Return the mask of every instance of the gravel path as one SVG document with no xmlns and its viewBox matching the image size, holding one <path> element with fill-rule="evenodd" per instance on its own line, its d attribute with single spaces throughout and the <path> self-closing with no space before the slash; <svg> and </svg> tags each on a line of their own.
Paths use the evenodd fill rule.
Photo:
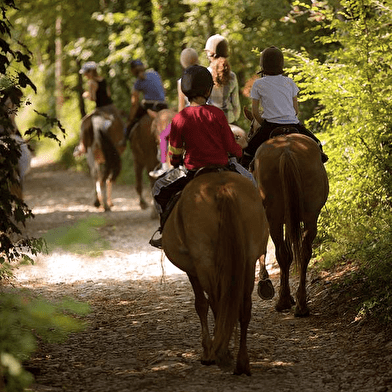
<svg viewBox="0 0 392 392">
<path fill-rule="evenodd" d="M 305 319 L 294 318 L 293 312 L 277 313 L 274 309 L 274 300 L 262 302 L 255 293 L 248 342 L 252 376 L 236 376 L 220 371 L 216 366 L 204 367 L 199 361 L 201 351 L 200 326 L 193 304 L 193 292 L 185 274 L 172 265 L 161 252 L 150 247 L 147 242 L 159 223 L 150 219 L 150 210 L 139 210 L 135 191 L 131 187 L 117 185 L 114 189 L 114 207 L 110 213 L 100 213 L 91 205 L 92 197 L 91 179 L 83 174 L 60 170 L 48 165 L 34 167 L 28 177 L 25 190 L 25 199 L 36 216 L 26 229 L 37 237 L 47 232 L 61 233 L 64 227 L 75 227 L 80 220 L 104 217 L 105 223 L 95 230 L 101 238 L 94 244 L 104 250 L 99 251 L 90 244 L 73 249 L 53 248 L 49 255 L 40 255 L 33 266 L 21 266 L 15 273 L 14 291 L 26 289 L 49 300 L 55 300 L 68 296 L 91 305 L 92 312 L 85 318 L 88 326 L 85 331 L 72 335 L 62 344 L 40 344 L 37 352 L 28 364 L 37 381 L 31 390 L 36 392 L 69 391 L 75 392 L 170 391 L 325 391 L 392 391 L 392 343 L 389 336 L 355 318 L 355 300 L 350 293 L 331 291 L 331 282 L 339 278 L 338 273 L 309 274 L 308 290 L 312 316 Z M 276 289 L 278 289 L 278 270 L 271 249 L 268 265 Z"/>
</svg>

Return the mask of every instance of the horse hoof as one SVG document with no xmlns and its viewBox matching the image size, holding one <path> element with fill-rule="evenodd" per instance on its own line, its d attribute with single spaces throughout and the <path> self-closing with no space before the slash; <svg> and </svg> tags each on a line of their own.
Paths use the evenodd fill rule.
<svg viewBox="0 0 392 392">
<path fill-rule="evenodd" d="M 244 374 L 248 376 L 252 376 L 251 375 L 250 367 L 249 366 L 245 367 L 247 368 L 241 369 L 237 366 L 237 368 L 235 369 L 233 374 L 236 375 L 240 375 Z"/>
<path fill-rule="evenodd" d="M 276 305 L 275 307 L 276 311 L 281 312 L 285 311 L 286 310 L 290 310 L 292 307 L 291 301 L 279 301 Z"/>
<path fill-rule="evenodd" d="M 201 359 L 201 364 L 207 366 L 215 365 L 216 364 L 215 360 L 205 360 Z"/>
<path fill-rule="evenodd" d="M 149 207 L 147 203 L 145 202 L 140 202 L 140 206 L 142 210 L 144 210 L 148 208 Z"/>
<path fill-rule="evenodd" d="M 257 291 L 260 298 L 264 300 L 269 300 L 273 298 L 275 293 L 273 285 L 270 279 L 263 279 L 265 280 L 260 280 L 258 283 L 258 289 Z"/>
<path fill-rule="evenodd" d="M 302 310 L 297 307 L 296 306 L 294 316 L 297 317 L 301 318 L 308 317 L 310 315 L 310 311 L 308 307 L 307 307 L 303 310 Z"/>
</svg>

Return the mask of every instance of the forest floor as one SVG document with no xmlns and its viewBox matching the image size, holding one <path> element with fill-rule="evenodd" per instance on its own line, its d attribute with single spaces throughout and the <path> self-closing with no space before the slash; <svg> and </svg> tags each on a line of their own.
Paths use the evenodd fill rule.
<svg viewBox="0 0 392 392">
<path fill-rule="evenodd" d="M 35 382 L 29 391 L 40 392 L 70 391 L 74 392 L 177 391 L 200 392 L 236 391 L 240 392 L 255 391 L 392 391 L 392 339 L 386 332 L 373 323 L 364 322 L 357 314 L 357 299 L 352 290 L 335 289 L 335 285 L 349 273 L 349 268 L 320 273 L 309 271 L 307 286 L 311 316 L 307 318 L 295 318 L 292 311 L 279 313 L 274 310 L 275 299 L 263 302 L 254 290 L 253 297 L 252 319 L 248 331 L 248 346 L 252 376 L 237 376 L 223 372 L 216 366 L 202 366 L 199 360 L 201 352 L 201 336 L 199 320 L 194 308 L 192 288 L 185 274 L 172 265 L 161 252 L 149 246 L 148 241 L 159 222 L 150 218 L 151 210 L 140 210 L 135 190 L 131 186 L 115 185 L 113 194 L 115 206 L 110 212 L 102 213 L 92 206 L 92 180 L 85 174 L 62 170 L 52 165 L 36 164 L 28 175 L 25 188 L 25 200 L 36 216 L 27 226 L 27 231 L 34 236 L 41 236 L 48 232 L 61 234 L 65 227 L 73 228 L 82 220 L 94 216 L 106 220 L 96 230 L 99 235 L 98 244 L 104 245 L 104 250 L 91 252 L 91 244 L 86 244 L 84 250 L 53 248 L 48 255 L 38 255 L 34 265 L 21 266 L 14 271 L 15 279 L 2 289 L 15 292 L 26 291 L 50 301 L 57 301 L 65 297 L 89 303 L 92 311 L 83 318 L 87 326 L 84 331 L 71 334 L 65 342 L 54 344 L 40 342 L 38 349 L 26 365 L 34 374 Z M 276 292 L 279 286 L 279 271 L 270 245 L 268 267 Z M 297 279 L 293 276 L 291 284 L 294 293 Z M 235 338 L 232 347 L 234 352 L 237 346 Z"/>
</svg>

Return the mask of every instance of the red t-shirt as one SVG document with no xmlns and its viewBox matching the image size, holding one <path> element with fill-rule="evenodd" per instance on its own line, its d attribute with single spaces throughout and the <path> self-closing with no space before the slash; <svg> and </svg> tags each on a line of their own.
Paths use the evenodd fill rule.
<svg viewBox="0 0 392 392">
<path fill-rule="evenodd" d="M 185 150 L 184 166 L 188 169 L 194 169 L 212 165 L 226 165 L 228 162 L 228 153 L 240 157 L 242 156 L 242 149 L 236 142 L 232 132 L 223 111 L 215 106 L 207 105 L 200 106 L 190 106 L 185 108 L 173 118 L 169 138 L 170 142 L 169 149 L 169 154 L 172 163 L 175 167 L 184 150 Z"/>
</svg>

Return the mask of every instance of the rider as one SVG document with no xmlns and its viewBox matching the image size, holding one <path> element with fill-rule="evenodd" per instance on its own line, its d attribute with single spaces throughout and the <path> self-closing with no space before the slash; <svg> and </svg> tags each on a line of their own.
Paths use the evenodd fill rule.
<svg viewBox="0 0 392 392">
<path fill-rule="evenodd" d="M 182 92 L 189 98 L 190 106 L 185 108 L 173 118 L 170 135 L 169 154 L 171 164 L 176 168 L 157 180 L 154 185 L 153 194 L 157 208 L 161 216 L 161 226 L 157 231 L 162 232 L 165 218 L 164 213 L 173 196 L 183 189 L 188 182 L 192 179 L 198 170 L 204 167 L 214 166 L 223 167 L 229 165 L 228 153 L 240 158 L 242 154 L 241 147 L 237 144 L 223 112 L 214 106 L 206 104 L 213 87 L 213 79 L 207 68 L 199 65 L 194 65 L 185 69 L 181 81 Z M 152 238 L 149 243 L 159 249 L 162 245 L 161 238 L 157 239 Z M 186 171 L 182 171 L 178 168 L 183 160 Z"/>
<path fill-rule="evenodd" d="M 229 48 L 227 40 L 221 35 L 217 34 L 210 37 L 207 41 L 205 46 L 205 50 L 210 63 L 209 70 L 213 76 L 214 86 L 208 101 L 209 104 L 216 106 L 223 110 L 229 123 L 231 124 L 238 120 L 241 110 L 239 98 L 239 91 L 237 78 L 235 73 L 231 71 L 230 65 L 228 61 L 229 53 Z"/>
<path fill-rule="evenodd" d="M 131 107 L 126 132 L 122 144 L 125 145 L 128 139 L 131 139 L 132 135 L 132 130 L 135 124 L 140 120 L 143 115 L 147 113 L 147 108 L 157 112 L 168 107 L 165 101 L 165 91 L 159 74 L 155 70 L 146 71 L 145 67 L 141 60 L 138 59 L 131 61 L 131 72 L 137 79 L 133 86 L 131 98 Z M 140 93 L 143 93 L 143 98 L 140 103 Z"/>
<path fill-rule="evenodd" d="M 116 129 L 123 129 L 123 124 L 120 113 L 113 103 L 109 87 L 103 77 L 98 74 L 97 69 L 97 64 L 93 61 L 89 61 L 82 66 L 79 72 L 87 78 L 88 82 L 88 90 L 83 93 L 83 97 L 96 103 L 96 107 L 93 112 L 83 117 L 82 119 L 80 144 L 75 148 L 74 155 L 77 156 L 86 152 L 88 146 L 87 137 L 88 130 L 90 126 L 91 118 L 94 115 L 102 115 L 107 121 L 107 127 L 114 125 Z M 113 133 L 112 137 L 116 139 L 116 137 Z M 120 140 L 114 140 L 115 144 Z"/>
<path fill-rule="evenodd" d="M 108 87 L 105 79 L 98 74 L 97 69 L 97 64 L 93 61 L 89 61 L 83 65 L 79 72 L 81 74 L 85 76 L 88 80 L 88 91 L 83 92 L 83 97 L 95 102 L 97 108 L 112 104 L 113 103 L 109 87 Z"/>
<path fill-rule="evenodd" d="M 165 173 L 170 169 L 170 165 L 167 161 L 167 144 L 171 128 L 171 123 L 160 133 L 160 158 L 161 162 L 160 167 L 154 170 L 149 173 L 150 177 L 155 178 L 159 177 Z M 184 70 L 185 69 L 190 66 L 198 63 L 198 55 L 196 51 L 192 48 L 185 48 L 181 53 L 180 58 L 180 62 Z M 188 99 L 182 91 L 181 86 L 181 78 L 177 80 L 178 100 L 178 112 L 179 112 L 190 104 Z"/>
<path fill-rule="evenodd" d="M 260 125 L 260 128 L 253 134 L 248 142 L 248 146 L 243 150 L 243 157 L 241 162 L 244 167 L 248 167 L 253 159 L 257 149 L 264 142 L 269 139 L 270 134 L 275 128 L 285 126 L 295 127 L 299 132 L 315 140 L 321 149 L 322 161 L 326 162 L 328 159 L 327 155 L 322 151 L 322 146 L 320 140 L 311 132 L 304 127 L 297 118 L 298 112 L 298 104 L 297 95 L 299 90 L 294 81 L 290 78 L 283 75 L 284 60 L 283 53 L 277 48 L 272 46 L 267 48 L 261 53 L 260 61 L 261 71 L 258 73 L 263 76 L 256 80 L 253 85 L 251 90 L 252 106 L 252 112 L 254 117 Z M 259 109 L 260 103 L 264 111 L 260 113 Z"/>
</svg>

